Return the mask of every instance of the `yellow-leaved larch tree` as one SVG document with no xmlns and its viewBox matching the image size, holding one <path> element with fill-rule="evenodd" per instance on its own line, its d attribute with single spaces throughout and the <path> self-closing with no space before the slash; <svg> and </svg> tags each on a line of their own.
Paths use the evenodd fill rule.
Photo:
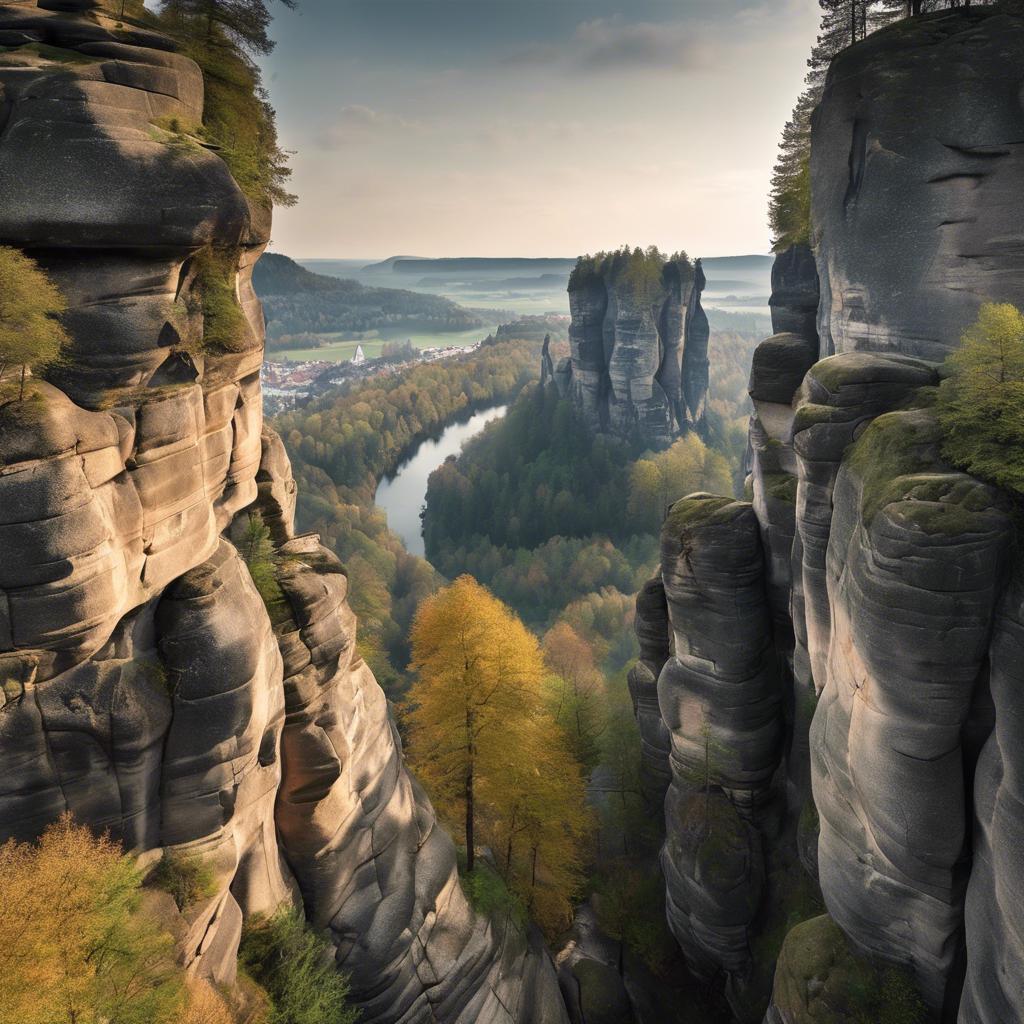
<svg viewBox="0 0 1024 1024">
<path fill-rule="evenodd" d="M 411 765 L 428 789 L 442 818 L 462 826 L 468 874 L 475 870 L 477 846 L 487 846 L 508 886 L 549 932 L 565 924 L 571 912 L 570 899 L 580 880 L 581 846 L 589 828 L 582 769 L 572 753 L 566 735 L 552 717 L 543 692 L 545 669 L 537 639 L 510 610 L 470 576 L 463 576 L 421 604 L 412 631 L 414 683 L 409 693 L 409 748 Z"/>
</svg>

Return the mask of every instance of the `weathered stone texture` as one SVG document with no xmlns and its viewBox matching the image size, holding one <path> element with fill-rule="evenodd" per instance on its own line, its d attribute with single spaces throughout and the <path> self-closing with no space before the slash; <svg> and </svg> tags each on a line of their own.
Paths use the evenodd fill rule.
<svg viewBox="0 0 1024 1024">
<path fill-rule="evenodd" d="M 570 283 L 569 298 L 572 321 L 570 327 L 570 364 L 549 370 L 560 391 L 571 394 L 576 409 L 592 431 L 632 439 L 640 438 L 663 447 L 689 429 L 703 429 L 707 395 L 709 325 L 699 299 L 706 281 L 699 260 L 693 268 L 669 262 L 660 285 L 652 294 L 637 288 L 622 273 L 588 274 Z"/>
<path fill-rule="evenodd" d="M 955 347 L 983 301 L 1003 301 L 1024 307 L 1024 247 L 1019 199 L 1024 187 L 1024 20 L 987 5 L 906 20 L 842 52 L 832 65 L 814 121 L 811 166 L 814 228 L 822 296 L 819 321 L 823 355 L 860 349 L 899 353 L 939 362 Z"/>
</svg>

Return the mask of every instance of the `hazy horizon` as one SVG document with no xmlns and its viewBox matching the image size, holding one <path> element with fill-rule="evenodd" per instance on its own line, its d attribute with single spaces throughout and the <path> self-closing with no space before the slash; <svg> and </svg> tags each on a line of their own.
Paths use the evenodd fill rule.
<svg viewBox="0 0 1024 1024">
<path fill-rule="evenodd" d="M 279 47 L 264 63 L 271 101 L 278 110 L 281 143 L 293 156 L 298 207 L 276 211 L 273 249 L 303 259 L 383 260 L 400 253 L 431 257 L 575 255 L 627 244 L 685 250 L 704 257 L 768 253 L 767 194 L 779 133 L 802 86 L 805 61 L 818 26 L 818 0 L 635 0 L 628 6 L 614 0 L 302 0 L 298 12 L 278 7 L 272 31 Z"/>
</svg>

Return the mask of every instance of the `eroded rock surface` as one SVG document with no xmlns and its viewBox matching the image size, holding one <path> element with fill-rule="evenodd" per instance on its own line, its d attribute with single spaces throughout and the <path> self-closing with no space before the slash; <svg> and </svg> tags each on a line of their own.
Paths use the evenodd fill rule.
<svg viewBox="0 0 1024 1024">
<path fill-rule="evenodd" d="M 783 718 L 759 526 L 751 505 L 709 495 L 696 495 L 675 503 L 666 520 L 661 539 L 662 575 L 675 651 L 662 668 L 658 688 L 662 717 L 671 735 L 672 782 L 665 801 L 667 838 L 661 859 L 666 878 L 669 923 L 694 968 L 709 977 L 723 970 L 740 988 L 750 968 L 750 934 L 761 903 L 765 878 L 764 834 L 773 816 L 773 778 L 782 756 Z"/>
<path fill-rule="evenodd" d="M 1024 307 L 1024 248 L 1018 199 L 1024 186 L 1024 20 L 986 4 L 905 20 L 842 52 L 833 63 L 814 122 L 811 167 L 814 224 L 822 298 L 819 320 L 823 354 L 861 349 L 898 353 L 939 361 L 958 346 L 962 331 L 975 320 L 982 301 L 1002 301 Z"/>
<path fill-rule="evenodd" d="M 568 365 L 550 371 L 560 390 L 571 394 L 576 409 L 594 432 L 608 433 L 631 440 L 639 438 L 663 447 L 689 429 L 703 429 L 708 387 L 708 322 L 699 300 L 706 280 L 699 260 L 694 267 L 683 261 L 670 261 L 656 287 L 639 287 L 627 274 L 614 270 L 574 275 L 569 288 L 571 357 Z"/>
<path fill-rule="evenodd" d="M 499 917 L 492 920 L 474 913 L 459 883 L 454 845 L 437 823 L 429 800 L 404 768 L 399 738 L 384 695 L 365 663 L 355 654 L 355 619 L 347 603 L 347 581 L 336 558 L 310 538 L 298 538 L 282 547 L 283 566 L 278 575 L 292 619 L 277 628 L 285 666 L 284 690 L 287 714 L 282 749 L 284 776 L 278 797 L 277 820 L 283 849 L 316 925 L 328 928 L 336 945 L 339 966 L 351 975 L 353 998 L 369 1021 L 531 1022 L 557 1024 L 565 1020 L 554 971 L 538 937 Z"/>
</svg>

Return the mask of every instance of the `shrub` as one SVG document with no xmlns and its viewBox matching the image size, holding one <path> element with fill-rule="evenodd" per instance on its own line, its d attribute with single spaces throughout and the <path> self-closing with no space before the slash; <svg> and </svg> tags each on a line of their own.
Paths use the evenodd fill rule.
<svg viewBox="0 0 1024 1024">
<path fill-rule="evenodd" d="M 193 257 L 196 286 L 203 318 L 203 351 L 242 352 L 251 337 L 251 328 L 236 295 L 236 283 L 239 253 L 235 250 L 216 250 L 207 246 Z"/>
<path fill-rule="evenodd" d="M 210 868 L 198 854 L 165 850 L 162 858 L 153 875 L 153 884 L 167 892 L 173 897 L 179 910 L 184 911 L 187 907 L 213 896 L 216 891 L 215 879 Z"/>
<path fill-rule="evenodd" d="M 247 565 L 254 583 L 266 607 L 272 621 L 275 625 L 286 621 L 290 615 L 290 609 L 286 598 L 276 578 L 276 568 L 275 553 L 269 529 L 264 522 L 260 512 L 251 512 L 239 549 Z"/>
<path fill-rule="evenodd" d="M 478 862 L 476 867 L 470 872 L 462 877 L 463 888 L 472 906 L 477 912 L 490 917 L 508 919 L 521 927 L 527 922 L 527 914 L 523 901 L 510 888 L 498 872 L 484 862 Z"/>
<path fill-rule="evenodd" d="M 267 993 L 271 1003 L 267 1024 L 354 1024 L 359 1014 L 347 1002 L 349 987 L 347 978 L 336 970 L 328 942 L 310 928 L 299 911 L 283 910 L 269 918 L 255 917 L 244 928 L 239 954 L 240 961 Z"/>
</svg>

